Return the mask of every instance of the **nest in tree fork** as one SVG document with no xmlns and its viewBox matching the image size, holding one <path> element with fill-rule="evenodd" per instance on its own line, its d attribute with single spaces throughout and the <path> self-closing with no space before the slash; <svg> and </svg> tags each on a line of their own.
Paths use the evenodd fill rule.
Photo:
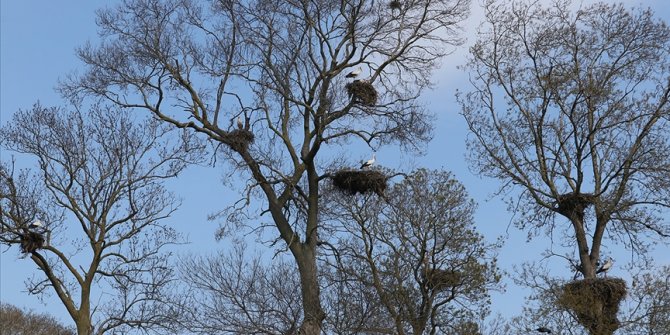
<svg viewBox="0 0 670 335">
<path fill-rule="evenodd" d="M 570 192 L 572 193 L 563 194 L 558 197 L 557 202 L 557 206 L 555 210 L 559 213 L 564 215 L 571 218 L 575 214 L 579 216 L 583 219 L 584 211 L 591 205 L 595 202 L 595 195 L 589 194 Z"/>
<path fill-rule="evenodd" d="M 349 95 L 355 102 L 363 104 L 363 105 L 372 106 L 376 104 L 378 97 L 378 93 L 374 88 L 371 83 L 366 80 L 356 80 L 352 82 L 347 83 L 345 87 Z"/>
<path fill-rule="evenodd" d="M 21 236 L 21 243 L 20 248 L 23 253 L 31 253 L 35 251 L 44 247 L 45 240 L 43 236 L 39 233 L 31 231 Z"/>
<path fill-rule="evenodd" d="M 373 192 L 381 196 L 387 187 L 387 177 L 382 172 L 375 170 L 340 170 L 332 178 L 334 186 L 344 192 L 352 195 L 358 193 L 363 194 L 369 192 Z"/>
<path fill-rule="evenodd" d="M 598 278 L 594 279 L 587 279 L 570 282 L 562 287 L 562 291 L 557 302 L 561 306 L 574 312 L 578 320 L 581 324 L 589 329 L 599 329 L 610 333 L 619 328 L 619 321 L 616 316 L 618 312 L 620 303 L 626 295 L 627 292 L 625 280 L 618 278 Z"/>
<path fill-rule="evenodd" d="M 398 0 L 392 0 L 394 1 L 390 1 L 389 6 L 391 9 L 392 10 L 400 10 L 402 7 L 402 3 Z"/>
<path fill-rule="evenodd" d="M 246 129 L 235 129 L 227 134 L 226 138 L 229 144 L 234 150 L 239 151 L 243 151 L 247 149 L 250 144 L 254 142 L 254 134 L 250 131 Z"/>
<path fill-rule="evenodd" d="M 435 290 L 444 290 L 458 285 L 461 281 L 461 274 L 457 271 L 451 270 L 433 269 L 429 270 L 425 276 L 428 287 Z"/>
</svg>

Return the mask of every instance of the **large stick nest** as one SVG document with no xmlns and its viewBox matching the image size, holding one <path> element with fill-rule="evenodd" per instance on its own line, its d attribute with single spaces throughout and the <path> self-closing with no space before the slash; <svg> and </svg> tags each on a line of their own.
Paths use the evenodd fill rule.
<svg viewBox="0 0 670 335">
<path fill-rule="evenodd" d="M 387 177 L 381 172 L 377 170 L 354 170 L 349 169 L 336 172 L 332 178 L 334 187 L 346 193 L 353 195 L 357 193 L 365 194 L 363 193 L 373 192 L 381 196 L 387 187 Z"/>
<path fill-rule="evenodd" d="M 352 82 L 347 83 L 345 87 L 349 95 L 355 102 L 363 104 L 363 105 L 372 106 L 376 104 L 378 98 L 378 94 L 374 87 L 366 80 L 356 80 Z"/>
<path fill-rule="evenodd" d="M 563 194 L 558 197 L 556 211 L 566 216 L 571 217 L 575 214 L 583 218 L 585 209 L 592 205 L 595 201 L 595 196 L 592 194 L 578 193 L 570 192 L 572 193 Z"/>
<path fill-rule="evenodd" d="M 619 328 L 619 321 L 616 316 L 618 312 L 620 303 L 626 295 L 627 291 L 625 280 L 618 278 L 597 278 L 595 279 L 586 279 L 571 282 L 563 286 L 561 294 L 557 302 L 561 306 L 574 312 L 579 322 L 587 328 L 605 330 L 610 333 Z"/>
<path fill-rule="evenodd" d="M 400 10 L 402 8 L 402 4 L 401 1 L 397 0 L 392 0 L 394 1 L 390 1 L 389 6 L 391 9 L 392 10 Z"/>
<path fill-rule="evenodd" d="M 427 272 L 425 276 L 426 278 L 426 282 L 429 288 L 439 291 L 443 290 L 459 285 L 463 276 L 457 271 L 452 270 L 432 269 Z"/>
<path fill-rule="evenodd" d="M 243 151 L 247 150 L 249 145 L 254 142 L 254 134 L 250 131 L 246 129 L 236 129 L 228 133 L 227 139 L 232 149 L 239 151 Z"/>
<path fill-rule="evenodd" d="M 45 240 L 43 236 L 39 233 L 31 231 L 21 236 L 21 243 L 20 248 L 23 253 L 31 253 L 35 251 L 44 247 Z"/>
</svg>

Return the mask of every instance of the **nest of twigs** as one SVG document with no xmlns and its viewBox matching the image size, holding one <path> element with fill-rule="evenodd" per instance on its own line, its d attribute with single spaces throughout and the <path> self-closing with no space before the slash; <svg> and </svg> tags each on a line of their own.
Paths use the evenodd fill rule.
<svg viewBox="0 0 670 335">
<path fill-rule="evenodd" d="M 389 6 L 391 9 L 392 10 L 400 10 L 402 8 L 402 4 L 401 1 L 397 0 L 392 0 L 394 1 L 390 1 Z"/>
<path fill-rule="evenodd" d="M 589 206 L 593 204 L 595 200 L 595 196 L 591 194 L 577 193 L 572 192 L 566 194 L 560 195 L 557 200 L 557 205 L 556 210 L 557 212 L 566 216 L 571 217 L 576 214 L 583 218 L 584 212 Z"/>
<path fill-rule="evenodd" d="M 354 101 L 354 102 L 369 106 L 372 106 L 376 104 L 378 98 L 378 94 L 372 84 L 366 80 L 356 80 L 346 84 L 345 87 L 349 95 Z"/>
<path fill-rule="evenodd" d="M 334 187 L 346 193 L 353 195 L 357 193 L 365 194 L 363 193 L 373 192 L 381 196 L 387 187 L 387 176 L 378 170 L 351 170 L 341 170 L 335 173 L 332 178 Z"/>
<path fill-rule="evenodd" d="M 236 129 L 228 133 L 227 139 L 232 149 L 238 151 L 242 151 L 247 150 L 249 146 L 254 140 L 254 134 L 250 131 L 246 129 Z"/>
<path fill-rule="evenodd" d="M 44 247 L 45 240 L 41 233 L 34 232 L 31 231 L 21 236 L 21 244 L 20 246 L 22 253 L 31 253 L 35 251 Z"/>
<path fill-rule="evenodd" d="M 616 316 L 618 312 L 620 303 L 626 295 L 627 291 L 625 280 L 618 278 L 598 278 L 596 279 L 586 279 L 571 282 L 563 286 L 561 294 L 557 302 L 561 306 L 574 312 L 580 324 L 591 330 L 599 332 L 610 333 L 619 328 L 619 321 Z"/>
<path fill-rule="evenodd" d="M 460 283 L 461 279 L 461 274 L 457 271 L 452 270 L 432 269 L 426 275 L 426 282 L 429 288 L 436 290 L 442 290 L 450 288 L 456 286 Z"/>
</svg>

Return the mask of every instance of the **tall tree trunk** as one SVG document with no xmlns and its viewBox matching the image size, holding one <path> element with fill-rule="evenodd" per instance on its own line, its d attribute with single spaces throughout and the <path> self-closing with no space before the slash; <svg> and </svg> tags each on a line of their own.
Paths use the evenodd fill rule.
<svg viewBox="0 0 670 335">
<path fill-rule="evenodd" d="M 301 245 L 301 253 L 294 255 L 297 261 L 301 282 L 301 288 L 304 317 L 303 323 L 300 328 L 299 335 L 317 335 L 321 334 L 322 325 L 325 315 L 320 302 L 320 292 L 317 269 L 315 247 L 306 243 Z"/>
<path fill-rule="evenodd" d="M 78 335 L 92 335 L 93 331 L 90 315 L 90 314 L 84 311 L 85 310 L 80 310 L 79 314 L 77 318 L 75 318 L 75 322 Z"/>
</svg>

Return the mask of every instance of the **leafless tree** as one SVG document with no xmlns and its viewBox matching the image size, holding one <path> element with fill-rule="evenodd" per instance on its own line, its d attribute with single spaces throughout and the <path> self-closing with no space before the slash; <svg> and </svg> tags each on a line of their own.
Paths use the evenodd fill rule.
<svg viewBox="0 0 670 335">
<path fill-rule="evenodd" d="M 62 325 L 55 319 L 51 316 L 46 314 L 38 314 L 30 311 L 26 311 L 10 304 L 2 303 L 0 306 L 0 325 L 2 325 L 2 335 L 33 335 L 40 334 L 63 335 L 74 335 L 74 331 Z"/>
<path fill-rule="evenodd" d="M 322 219 L 324 223 L 321 242 L 330 252 L 322 252 L 319 256 L 321 295 L 327 317 L 324 321 L 323 332 L 330 334 L 432 334 L 446 332 L 471 335 L 479 326 L 469 320 L 479 320 L 487 314 L 488 290 L 497 286 L 499 278 L 494 257 L 495 246 L 486 244 L 474 230 L 473 219 L 474 204 L 461 185 L 446 172 L 419 170 L 392 188 L 383 198 L 370 195 L 356 195 L 352 201 L 351 195 L 332 190 L 322 198 Z M 237 247 L 234 252 L 208 257 L 190 257 L 180 265 L 192 299 L 185 323 L 190 331 L 207 334 L 296 334 L 302 319 L 299 280 L 293 275 L 295 268 L 290 263 L 245 255 L 244 248 Z"/>
<path fill-rule="evenodd" d="M 79 50 L 79 56 L 87 65 L 87 71 L 62 83 L 60 90 L 69 97 L 98 96 L 122 106 L 146 110 L 169 124 L 199 132 L 220 146 L 234 167 L 245 173 L 249 194 L 259 194 L 277 238 L 285 243 L 297 265 L 304 315 L 301 330 L 303 334 L 320 334 L 325 315 L 321 304 L 317 262 L 319 194 L 331 155 L 325 156 L 321 152 L 344 150 L 341 145 L 355 140 L 374 148 L 391 142 L 415 148 L 431 136 L 428 115 L 416 99 L 430 83 L 430 74 L 443 56 L 460 43 L 457 26 L 468 14 L 470 0 L 405 0 L 399 8 L 384 1 L 296 1 L 259 0 L 251 1 L 127 0 L 117 7 L 98 12 L 102 41 L 99 45 L 87 45 Z M 362 72 L 350 83 L 345 75 L 359 66 Z M 289 215 L 300 211 L 305 215 Z"/>
<path fill-rule="evenodd" d="M 204 334 L 296 334 L 302 318 L 302 312 L 300 294 L 300 284 L 294 275 L 295 271 L 293 264 L 283 261 L 273 262 L 271 267 L 261 257 L 249 255 L 244 246 L 238 245 L 233 251 L 207 256 L 196 256 L 186 257 L 180 262 L 181 276 L 187 287 L 190 296 L 189 307 L 183 310 L 181 321 L 189 331 Z"/>
<path fill-rule="evenodd" d="M 540 327 L 544 327 L 551 330 L 552 334 L 567 335 L 582 335 L 589 334 L 589 330 L 578 322 L 573 311 L 560 305 L 560 300 L 563 293 L 562 287 L 570 280 L 556 278 L 551 276 L 545 264 L 531 263 L 525 263 L 516 273 L 515 284 L 531 289 L 532 293 L 526 298 L 527 302 L 522 311 L 521 315 L 514 317 L 506 322 L 507 329 L 505 334 L 525 334 Z M 658 266 L 643 271 L 633 276 L 631 286 L 618 314 L 621 326 L 617 333 L 624 334 L 646 335 L 667 333 L 670 322 L 670 299 L 668 282 L 670 273 L 670 268 L 666 266 Z"/>
<path fill-rule="evenodd" d="M 300 294 L 300 284 L 295 274 L 294 265 L 288 260 L 273 260 L 248 252 L 245 244 L 237 244 L 234 250 L 207 256 L 187 256 L 180 262 L 181 276 L 187 291 L 178 293 L 190 297 L 185 304 L 178 322 L 188 331 L 199 334 L 296 334 L 303 318 Z M 324 332 L 330 334 L 380 334 L 368 325 L 377 324 L 387 319 L 388 314 L 378 302 L 377 293 L 370 287 L 349 278 L 336 268 L 322 264 L 320 277 L 322 300 L 328 316 L 324 321 Z"/>
<path fill-rule="evenodd" d="M 470 141 L 472 165 L 479 173 L 499 179 L 508 187 L 523 191 L 519 201 L 513 204 L 520 215 L 519 225 L 523 228 L 562 232 L 567 246 L 577 246 L 579 260 L 577 268 L 587 278 L 595 278 L 603 240 L 609 238 L 639 252 L 645 251 L 647 233 L 667 238 L 669 229 L 660 215 L 670 204 L 668 127 L 670 84 L 670 31 L 665 23 L 655 20 L 650 10 L 629 11 L 620 5 L 595 4 L 576 11 L 570 10 L 570 1 L 556 1 L 549 7 L 518 2 L 510 6 L 492 3 L 487 6 L 487 30 L 481 33 L 467 68 L 472 71 L 473 91 L 460 96 L 463 112 L 473 135 Z M 556 225 L 556 213 L 568 220 L 570 225 Z"/>
<path fill-rule="evenodd" d="M 647 236 L 666 238 L 670 235 L 670 228 L 662 218 L 670 205 L 670 146 L 669 140 L 670 122 L 670 30 L 665 23 L 654 18 L 651 10 L 629 10 L 620 5 L 595 4 L 572 10 L 570 1 L 559 0 L 546 7 L 537 2 L 507 2 L 489 1 L 486 6 L 486 26 L 472 50 L 468 65 L 474 90 L 458 96 L 472 135 L 469 141 L 472 167 L 481 174 L 502 180 L 505 190 L 519 190 L 521 194 L 511 194 L 510 203 L 519 215 L 518 225 L 534 234 L 544 231 L 549 235 L 562 237 L 562 246 L 577 249 L 576 269 L 588 280 L 596 278 L 604 240 L 618 242 L 642 256 L 651 241 Z M 597 334 L 603 323 L 595 322 L 591 330 Z"/>
<path fill-rule="evenodd" d="M 627 334 L 636 335 L 649 335 L 670 333 L 670 266 L 666 265 L 656 267 L 636 275 L 633 279 L 629 296 L 623 312 L 622 332 Z"/>
<path fill-rule="evenodd" d="M 31 109 L 17 112 L 0 132 L 2 147 L 23 156 L 22 161 L 32 160 L 37 163 L 34 170 L 15 171 L 12 163 L 4 161 L 0 169 L 0 241 L 10 246 L 19 246 L 40 271 L 28 285 L 29 292 L 33 294 L 52 292 L 56 295 L 76 324 L 78 334 L 97 334 L 127 332 L 131 328 L 147 330 L 162 326 L 164 313 L 170 313 L 169 304 L 162 300 L 164 291 L 174 276 L 168 260 L 170 252 L 164 248 L 180 241 L 174 230 L 160 223 L 177 209 L 178 201 L 161 185 L 164 180 L 175 176 L 191 161 L 195 161 L 199 146 L 187 136 L 180 138 L 174 130 L 155 120 L 137 122 L 126 112 L 112 107 L 92 106 L 88 112 L 49 108 L 36 105 Z M 37 220 L 43 223 L 38 227 L 29 226 Z"/>
<path fill-rule="evenodd" d="M 420 169 L 394 185 L 381 197 L 372 194 L 358 195 L 352 198 L 347 193 L 330 203 L 337 203 L 337 208 L 332 208 L 333 219 L 339 222 L 331 228 L 347 233 L 332 233 L 327 240 L 340 247 L 335 254 L 335 268 L 345 274 L 342 279 L 361 283 L 375 292 L 375 299 L 387 317 L 379 324 L 367 323 L 368 331 L 380 334 L 430 334 L 474 331 L 475 324 L 469 320 L 478 320 L 488 315 L 488 290 L 496 288 L 499 280 L 495 260 L 495 244 L 487 244 L 475 230 L 473 218 L 475 206 L 462 185 L 447 172 Z"/>
</svg>

